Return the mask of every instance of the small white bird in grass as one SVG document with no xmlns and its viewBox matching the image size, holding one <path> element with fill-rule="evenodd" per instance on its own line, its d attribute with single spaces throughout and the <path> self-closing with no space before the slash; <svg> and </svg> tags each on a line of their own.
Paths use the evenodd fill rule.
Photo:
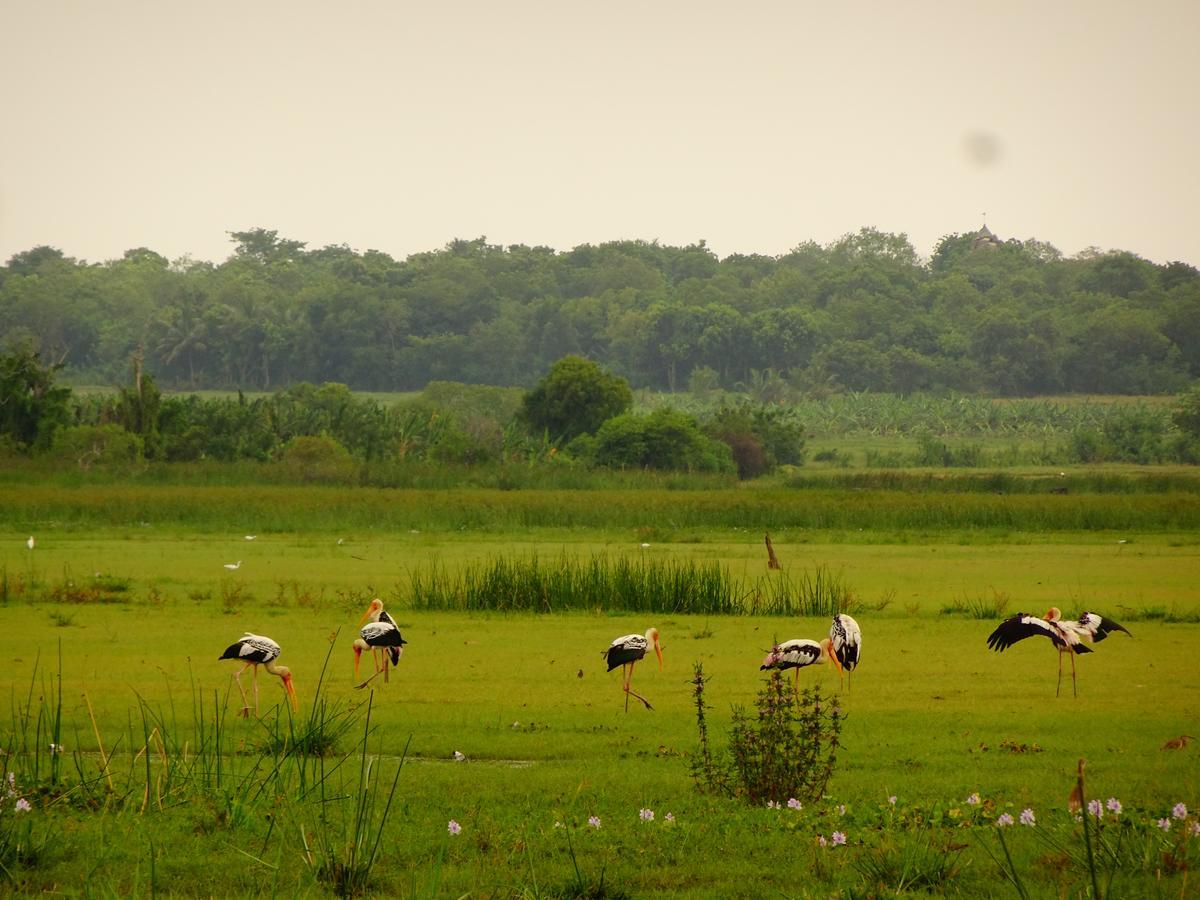
<svg viewBox="0 0 1200 900">
<path fill-rule="evenodd" d="M 256 539 L 257 535 L 245 535 L 244 538 L 247 541 L 252 541 Z"/>
<path fill-rule="evenodd" d="M 241 559 L 237 563 L 233 564 L 224 564 L 224 568 L 231 571 L 237 570 L 241 564 Z"/>
<path fill-rule="evenodd" d="M 26 542 L 27 547 L 31 552 L 34 548 L 35 544 L 35 538 L 31 535 Z"/>
<path fill-rule="evenodd" d="M 453 759 L 458 762 L 462 762 L 466 761 L 466 756 L 461 752 L 456 749 L 453 753 Z"/>
<path fill-rule="evenodd" d="M 606 657 L 609 672 L 619 665 L 623 668 L 624 679 L 623 688 L 626 695 L 624 708 L 628 711 L 628 700 L 631 695 L 642 702 L 647 709 L 653 709 L 650 703 L 643 697 L 631 690 L 630 685 L 634 663 L 644 658 L 651 645 L 658 657 L 661 672 L 663 664 L 662 650 L 659 641 L 659 631 L 655 628 L 650 628 L 644 635 L 632 634 L 619 637 L 613 640 L 609 648 L 601 654 Z"/>
<path fill-rule="evenodd" d="M 1026 638 L 1039 635 L 1049 638 L 1058 651 L 1059 661 L 1056 697 L 1060 695 L 1062 675 L 1062 658 L 1064 653 L 1071 655 L 1073 696 L 1077 696 L 1075 665 L 1075 654 L 1094 652 L 1082 642 L 1097 643 L 1105 639 L 1111 631 L 1122 631 L 1132 636 L 1128 630 L 1114 621 L 1094 613 L 1086 612 L 1077 620 L 1063 621 L 1061 611 L 1056 607 L 1051 607 L 1043 619 L 1022 612 L 1005 620 L 987 638 L 988 647 L 999 652 Z"/>
</svg>

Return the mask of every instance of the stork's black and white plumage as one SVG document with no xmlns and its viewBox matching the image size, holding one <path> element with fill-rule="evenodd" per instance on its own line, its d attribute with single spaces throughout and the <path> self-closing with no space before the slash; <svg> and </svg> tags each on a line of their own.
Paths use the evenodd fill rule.
<svg viewBox="0 0 1200 900">
<path fill-rule="evenodd" d="M 365 623 L 360 632 L 360 637 L 354 641 L 353 646 L 355 657 L 355 677 L 358 679 L 361 655 L 364 650 L 371 649 L 375 661 L 375 674 L 356 687 L 363 688 L 382 672 L 386 683 L 389 679 L 389 668 L 398 664 L 407 641 L 403 639 L 397 624 L 383 608 L 382 600 L 375 598 L 371 602 L 359 623 Z M 381 659 L 379 654 L 382 650 L 384 655 Z"/>
<path fill-rule="evenodd" d="M 398 664 L 404 646 L 407 642 L 401 637 L 397 623 L 385 610 L 381 599 L 373 598 L 360 620 L 359 625 L 369 624 L 360 631 L 361 638 L 355 641 L 355 676 L 358 677 L 359 662 L 362 650 L 371 648 L 375 664 L 375 675 L 357 687 L 365 687 L 374 677 L 382 672 L 386 682 L 389 678 L 388 673 L 389 659 L 392 666 Z M 372 629 L 368 635 L 369 625 L 380 625 L 389 626 L 394 630 L 394 634 L 386 629 Z M 381 651 L 385 654 L 382 658 Z"/>
<path fill-rule="evenodd" d="M 250 709 L 240 678 L 246 669 L 253 668 L 254 712 L 257 717 L 258 709 L 257 667 L 262 664 L 268 673 L 280 677 L 293 709 L 298 709 L 298 702 L 295 692 L 290 671 L 287 667 L 277 665 L 275 661 L 281 653 L 280 645 L 268 637 L 247 632 L 240 640 L 230 645 L 219 658 L 243 661 L 245 665 L 234 674 L 243 701 L 242 716 L 248 716 Z"/>
<path fill-rule="evenodd" d="M 1077 696 L 1074 656 L 1078 654 L 1093 652 L 1084 642 L 1093 643 L 1104 640 L 1111 632 L 1119 630 L 1129 634 L 1128 630 L 1114 621 L 1094 613 L 1086 612 L 1077 620 L 1063 620 L 1059 608 L 1052 607 L 1043 619 L 1023 612 L 1004 620 L 987 638 L 988 647 L 999 652 L 1028 637 L 1041 636 L 1049 638 L 1059 654 L 1058 680 L 1056 690 L 1056 697 L 1060 695 L 1061 687 L 1063 654 L 1069 654 L 1071 658 L 1073 696 Z"/>
<path fill-rule="evenodd" d="M 831 640 L 827 638 L 819 642 L 809 639 L 794 639 L 777 644 L 764 659 L 759 670 L 779 670 L 794 669 L 796 682 L 798 686 L 800 669 L 822 662 L 832 661 Z"/>
<path fill-rule="evenodd" d="M 607 671 L 611 671 L 618 666 L 622 666 L 624 678 L 623 689 L 626 695 L 625 707 L 628 711 L 628 699 L 631 695 L 642 702 L 647 709 L 654 709 L 646 699 L 631 690 L 630 685 L 633 667 L 636 662 L 644 658 L 651 646 L 658 657 L 661 672 L 663 661 L 658 629 L 650 627 L 644 635 L 636 634 L 624 635 L 613 640 L 608 649 L 602 652 L 607 662 Z"/>
<path fill-rule="evenodd" d="M 832 659 L 840 673 L 851 673 L 857 666 L 861 658 L 862 637 L 861 630 L 856 620 L 847 614 L 841 613 L 833 616 L 829 634 L 830 638 Z"/>
</svg>

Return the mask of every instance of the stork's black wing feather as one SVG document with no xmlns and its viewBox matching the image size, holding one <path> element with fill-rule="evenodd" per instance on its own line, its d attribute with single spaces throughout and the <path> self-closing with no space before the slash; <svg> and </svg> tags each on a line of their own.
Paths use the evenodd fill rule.
<svg viewBox="0 0 1200 900">
<path fill-rule="evenodd" d="M 1019 613 L 1002 622 L 988 637 L 987 644 L 989 648 L 999 652 L 1024 639 L 1035 636 L 1044 636 L 1057 643 L 1059 639 L 1056 631 L 1050 623 L 1038 617 L 1023 613 Z"/>
<path fill-rule="evenodd" d="M 1098 614 L 1086 612 L 1080 618 L 1081 625 L 1092 634 L 1092 640 L 1097 643 L 1106 638 L 1111 632 L 1120 631 L 1132 636 L 1128 629 L 1114 621 Z"/>
</svg>

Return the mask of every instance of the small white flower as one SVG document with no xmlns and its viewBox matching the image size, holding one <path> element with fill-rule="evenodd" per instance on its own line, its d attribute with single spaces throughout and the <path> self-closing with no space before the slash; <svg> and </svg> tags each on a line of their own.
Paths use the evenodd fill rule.
<svg viewBox="0 0 1200 900">
<path fill-rule="evenodd" d="M 599 829 L 601 826 L 601 821 L 600 817 L 593 815 L 588 818 L 588 825 L 594 828 Z"/>
<path fill-rule="evenodd" d="M 1157 827 L 1164 831 L 1169 831 L 1171 827 L 1171 820 L 1165 817 L 1157 820 Z"/>
<path fill-rule="evenodd" d="M 896 795 L 892 795 L 888 797 L 888 801 L 889 805 L 894 806 L 896 805 L 898 799 Z"/>
<path fill-rule="evenodd" d="M 1030 808 L 1026 808 L 1020 815 L 1020 823 L 1023 825 L 1033 827 L 1036 823 L 1035 816 L 1033 810 Z"/>
<path fill-rule="evenodd" d="M 31 805 L 27 799 L 23 798 L 19 798 L 15 804 L 15 812 L 27 812 L 31 810 Z"/>
</svg>

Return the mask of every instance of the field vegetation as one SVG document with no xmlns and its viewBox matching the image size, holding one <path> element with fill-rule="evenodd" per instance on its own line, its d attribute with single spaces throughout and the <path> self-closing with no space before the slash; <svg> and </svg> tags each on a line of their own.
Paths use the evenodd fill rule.
<svg viewBox="0 0 1200 900">
<path fill-rule="evenodd" d="M 1196 484 L 1187 471 L 990 473 L 806 470 L 771 483 L 642 483 L 582 491 L 436 487 L 419 490 L 189 478 L 176 474 L 43 473 L 34 460 L 3 476 L 0 515 L 0 672 L 9 706 L 0 728 L 9 796 L 0 815 L 0 863 L 8 890 L 89 895 L 213 894 L 477 896 L 811 896 L 881 894 L 1180 896 L 1200 863 L 1195 813 L 1200 801 L 1195 735 L 1200 699 L 1191 671 L 1200 642 Z M 702 666 L 709 747 L 723 761 L 756 715 L 767 680 L 757 665 L 777 639 L 824 636 L 832 608 L 850 609 L 865 629 L 864 660 L 848 687 L 827 667 L 800 673 L 841 711 L 836 758 L 821 796 L 755 802 L 697 784 L 696 664 Z M 1054 698 L 1056 657 L 1047 641 L 990 654 L 984 638 L 1004 615 L 1096 609 L 1130 627 L 1078 660 L 1079 698 Z M 262 717 L 245 719 L 221 650 L 246 630 L 278 639 L 303 701 L 292 718 L 277 679 L 259 672 Z M 382 596 L 410 643 L 389 684 L 355 690 L 349 642 L 371 597 Z M 655 625 L 663 633 L 665 669 L 640 662 L 633 683 L 655 706 L 625 711 L 618 672 L 605 673 L 600 654 L 612 638 Z M 1083 757 L 1087 800 L 1100 800 L 1102 814 L 1080 821 L 1066 807 Z M 784 569 L 768 572 L 762 534 L 769 530 Z"/>
</svg>

